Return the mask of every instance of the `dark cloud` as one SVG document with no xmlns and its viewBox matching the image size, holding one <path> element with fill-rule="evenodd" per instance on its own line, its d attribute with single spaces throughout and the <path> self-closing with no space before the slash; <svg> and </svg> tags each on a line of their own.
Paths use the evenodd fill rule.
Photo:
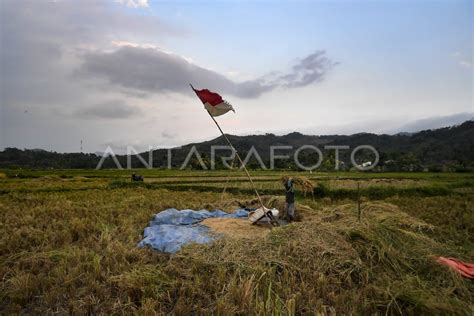
<svg viewBox="0 0 474 316">
<path fill-rule="evenodd" d="M 274 72 L 267 76 L 266 79 L 269 85 L 281 86 L 289 88 L 302 87 L 313 83 L 322 81 L 329 70 L 339 63 L 334 62 L 326 56 L 326 52 L 323 50 L 318 50 L 302 59 L 294 65 L 292 67 L 290 72 L 281 74 L 283 73 Z"/>
<path fill-rule="evenodd" d="M 111 40 L 118 40 L 136 39 L 138 32 L 142 38 L 161 36 L 184 36 L 186 32 L 164 23 L 157 17 L 130 14 L 124 6 L 112 2 L 100 1 L 32 1 L 28 0 L 16 1 L 3 0 L 0 6 L 0 29 L 2 101 L 5 105 L 32 104 L 62 105 L 72 99 L 79 100 L 82 96 L 91 94 L 91 89 L 77 83 L 71 75 L 77 66 L 77 54 L 86 49 L 111 46 Z"/>
<path fill-rule="evenodd" d="M 137 107 L 131 106 L 120 100 L 114 100 L 98 104 L 85 108 L 79 110 L 74 113 L 74 116 L 90 119 L 98 118 L 103 119 L 125 119 L 137 116 L 142 112 Z"/>
<path fill-rule="evenodd" d="M 254 98 L 279 86 L 289 88 L 302 86 L 321 80 L 333 64 L 321 51 L 302 59 L 289 73 L 276 75 L 270 81 L 263 77 L 243 82 L 236 82 L 221 74 L 196 65 L 177 55 L 169 54 L 156 49 L 137 47 L 123 47 L 111 52 L 103 52 L 111 47 L 112 40 L 121 41 L 147 39 L 166 36 L 187 36 L 187 31 L 165 23 L 155 16 L 130 14 L 126 8 L 113 2 L 85 1 L 44 1 L 22 0 L 21 2 L 4 0 L 1 6 L 1 74 L 2 90 L 1 103 L 6 106 L 20 106 L 39 105 L 64 107 L 96 102 L 93 97 L 103 92 L 99 83 L 92 80 L 76 80 L 72 74 L 80 67 L 79 72 L 89 77 L 105 78 L 109 83 L 122 89 L 112 89 L 108 91 L 125 93 L 129 97 L 146 97 L 147 94 L 165 92 L 189 92 L 187 85 L 190 81 L 200 87 L 206 87 L 245 98 Z"/>
<path fill-rule="evenodd" d="M 84 61 L 77 74 L 83 77 L 95 77 L 104 79 L 111 84 L 127 89 L 131 89 L 151 93 L 168 92 L 189 93 L 188 83 L 192 83 L 199 87 L 205 87 L 244 98 L 254 98 L 277 87 L 295 88 L 305 86 L 322 80 L 326 74 L 335 64 L 326 55 L 324 51 L 318 51 L 306 57 L 292 67 L 290 72 L 283 74 L 273 73 L 271 77 L 267 76 L 243 82 L 236 82 L 219 73 L 199 66 L 178 55 L 165 52 L 158 49 L 133 46 L 124 46 L 112 52 L 93 51 L 86 54 L 82 57 Z"/>
<path fill-rule="evenodd" d="M 311 83 L 316 82 L 323 80 L 325 75 L 329 69 L 338 64 L 338 63 L 332 61 L 326 56 L 325 51 L 320 50 L 313 53 L 309 55 L 303 59 L 297 64 L 293 66 L 293 72 L 289 74 L 291 77 L 290 79 L 282 78 L 282 80 L 286 86 L 291 87 L 298 87 L 305 86 Z"/>
<path fill-rule="evenodd" d="M 114 113 L 108 113 L 107 109 L 95 109 L 100 100 L 119 98 L 113 89 L 105 89 L 92 80 L 80 81 L 73 77 L 74 72 L 80 64 L 78 57 L 84 50 L 97 49 L 109 49 L 113 46 L 112 41 L 125 41 L 130 40 L 151 42 L 169 37 L 184 37 L 188 34 L 183 28 L 164 23 L 162 19 L 153 15 L 135 14 L 134 10 L 113 1 L 76 1 L 0 0 L 0 149 L 6 146 L 16 146 L 72 149 L 71 140 L 88 134 L 98 139 L 108 132 L 108 128 L 94 120 L 86 128 L 82 129 L 87 123 L 84 117 L 125 117 L 133 115 L 133 109 L 122 106 Z M 120 99 L 133 102 L 134 95 L 120 95 Z M 82 128 L 70 128 L 77 125 Z"/>
<path fill-rule="evenodd" d="M 111 84 L 146 92 L 189 91 L 188 82 L 200 82 L 209 84 L 211 82 L 218 81 L 221 86 L 231 86 L 232 82 L 223 76 L 211 71 L 197 66 L 176 55 L 170 54 L 151 48 L 140 48 L 127 46 L 110 53 L 106 52 L 93 52 L 89 53 L 84 56 L 84 62 L 78 73 L 79 75 L 103 78 L 107 79 Z"/>
</svg>

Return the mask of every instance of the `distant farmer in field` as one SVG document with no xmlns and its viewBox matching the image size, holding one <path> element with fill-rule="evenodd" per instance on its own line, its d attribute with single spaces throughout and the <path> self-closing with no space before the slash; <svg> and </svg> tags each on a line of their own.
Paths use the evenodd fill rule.
<svg viewBox="0 0 474 316">
<path fill-rule="evenodd" d="M 288 177 L 284 177 L 282 180 L 285 190 L 285 215 L 284 217 L 290 221 L 294 221 L 295 219 L 295 192 L 292 178 Z"/>
<path fill-rule="evenodd" d="M 136 173 L 132 173 L 132 177 L 131 178 L 132 182 L 138 181 L 143 182 L 143 176 L 139 175 L 134 174 Z"/>
</svg>

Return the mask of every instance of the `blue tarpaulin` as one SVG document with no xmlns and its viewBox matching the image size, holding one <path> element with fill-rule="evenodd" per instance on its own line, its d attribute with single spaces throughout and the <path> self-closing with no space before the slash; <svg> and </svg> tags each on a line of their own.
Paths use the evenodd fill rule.
<svg viewBox="0 0 474 316">
<path fill-rule="evenodd" d="M 208 243 L 212 241 L 214 237 L 209 232 L 209 228 L 198 223 L 207 218 L 215 218 L 219 217 L 226 218 L 243 218 L 248 216 L 248 211 L 240 208 L 233 213 L 227 213 L 220 210 L 209 211 L 207 210 L 201 210 L 197 211 L 188 209 L 184 210 L 179 210 L 172 208 L 156 214 L 148 226 L 144 231 L 144 237 L 138 245 L 140 247 L 149 246 L 158 251 L 170 253 L 175 253 L 184 245 L 190 243 Z"/>
</svg>

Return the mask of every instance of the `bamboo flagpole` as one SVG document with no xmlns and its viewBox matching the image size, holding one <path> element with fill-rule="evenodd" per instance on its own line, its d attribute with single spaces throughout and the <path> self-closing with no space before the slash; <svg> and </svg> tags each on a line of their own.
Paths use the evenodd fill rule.
<svg viewBox="0 0 474 316">
<path fill-rule="evenodd" d="M 250 174 L 245 165 L 238 152 L 225 134 L 215 118 L 214 117 L 209 110 L 206 109 L 206 110 L 211 118 L 214 122 L 217 127 L 224 138 L 235 154 L 246 174 L 249 180 L 256 195 L 260 205 L 265 215 L 271 224 L 278 226 L 279 226 L 279 224 L 277 220 L 272 216 L 274 215 L 267 214 L 266 209 L 255 185 Z M 190 83 L 190 86 L 197 96 L 200 98 L 193 86 Z"/>
</svg>

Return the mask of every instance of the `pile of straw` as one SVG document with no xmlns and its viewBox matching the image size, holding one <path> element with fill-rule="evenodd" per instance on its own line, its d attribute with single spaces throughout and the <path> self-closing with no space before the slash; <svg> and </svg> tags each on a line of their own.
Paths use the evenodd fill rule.
<svg viewBox="0 0 474 316">
<path fill-rule="evenodd" d="M 423 233 L 429 225 L 400 211 L 397 206 L 386 203 L 364 203 L 362 221 L 357 220 L 357 207 L 352 203 L 308 212 L 305 221 L 272 229 L 265 237 L 245 240 L 233 238 L 222 238 L 210 245 L 195 245 L 185 248 L 170 259 L 166 273 L 180 278 L 179 288 L 183 295 L 174 310 L 189 313 L 200 309 L 194 306 L 196 301 L 209 303 L 200 307 L 207 311 L 247 314 L 320 314 L 324 315 L 341 314 L 468 314 L 472 312 L 473 303 L 472 292 L 473 286 L 448 269 L 437 264 L 432 257 L 438 255 L 457 255 L 454 251 Z M 196 288 L 206 288 L 207 297 L 200 295 Z M 280 204 L 280 199 L 266 199 L 266 203 Z M 322 220 L 332 214 L 340 214 L 329 221 Z"/>
<path fill-rule="evenodd" d="M 281 179 L 282 183 L 286 183 L 287 181 L 291 179 L 293 184 L 297 186 L 303 193 L 304 197 L 305 196 L 309 193 L 313 194 L 314 189 L 314 185 L 308 178 L 300 176 L 293 177 L 287 176 L 282 176 Z"/>
</svg>

